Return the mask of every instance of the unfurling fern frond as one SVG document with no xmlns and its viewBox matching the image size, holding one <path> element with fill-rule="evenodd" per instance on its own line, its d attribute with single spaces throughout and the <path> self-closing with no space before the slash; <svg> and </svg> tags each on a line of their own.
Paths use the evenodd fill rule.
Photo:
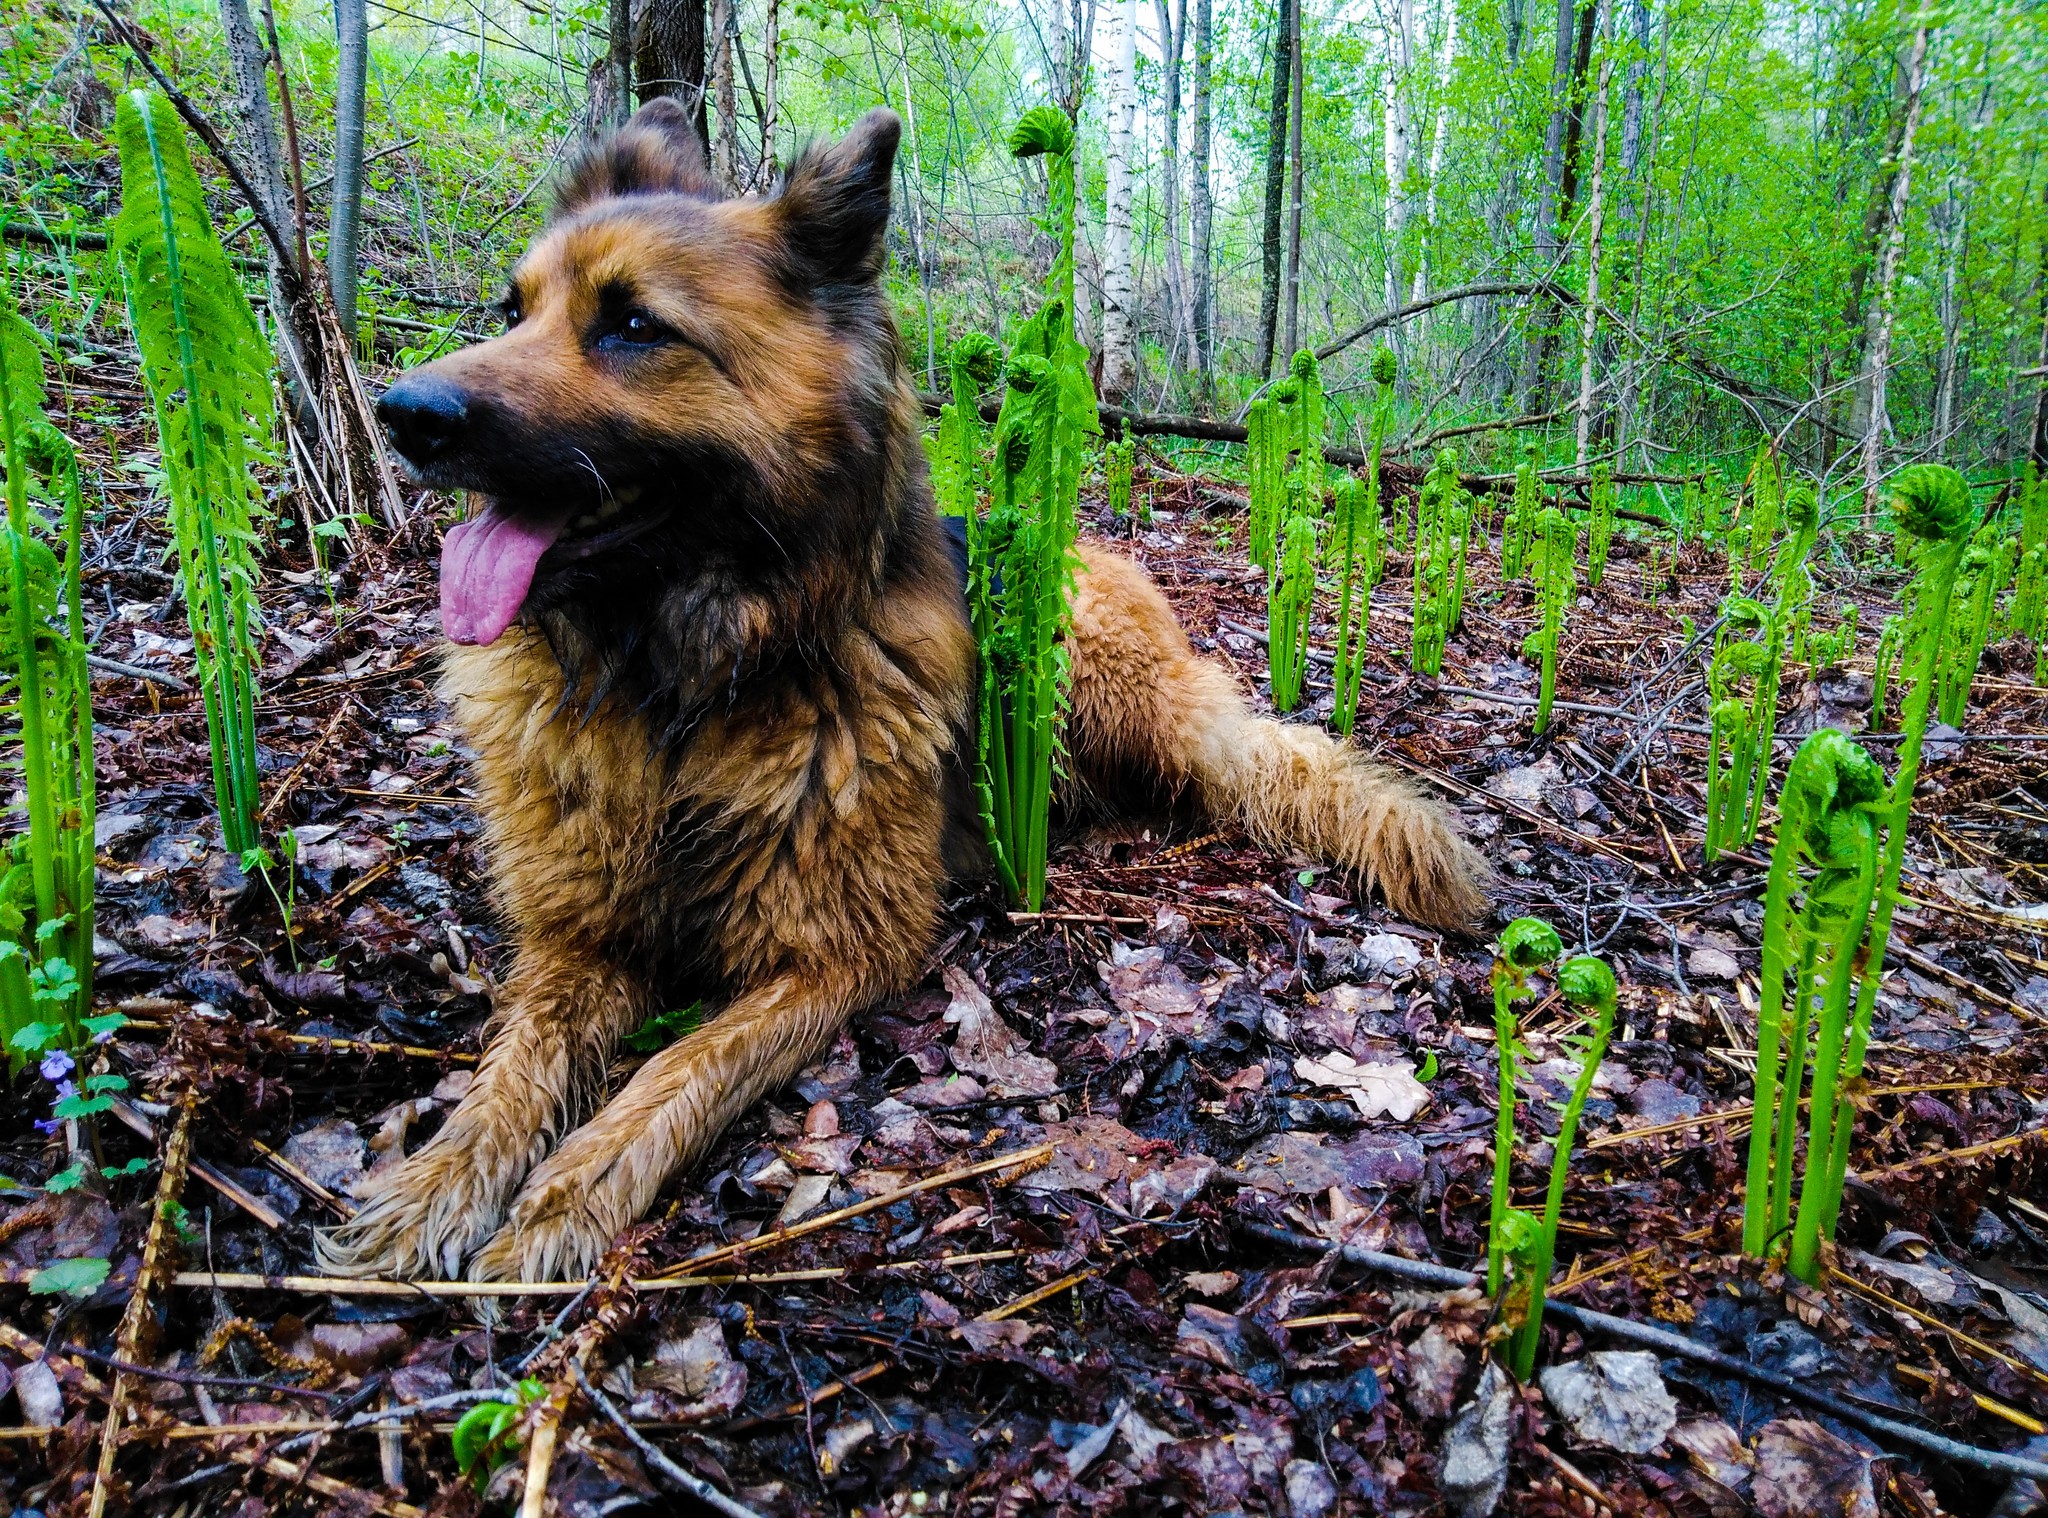
<svg viewBox="0 0 2048 1518">
<path fill-rule="evenodd" d="M 152 397 L 171 503 L 171 520 L 205 702 L 223 843 L 236 856 L 257 844 L 253 520 L 263 509 L 251 466 L 266 455 L 271 437 L 271 353 L 210 219 L 177 117 L 161 95 L 136 89 L 120 98 L 116 121 L 122 176 L 122 205 L 113 236 L 146 385 Z"/>
</svg>

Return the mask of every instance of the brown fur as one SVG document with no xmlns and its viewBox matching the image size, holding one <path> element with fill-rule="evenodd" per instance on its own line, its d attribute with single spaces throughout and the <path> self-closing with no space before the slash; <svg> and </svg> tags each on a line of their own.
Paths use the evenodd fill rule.
<svg viewBox="0 0 2048 1518">
<path fill-rule="evenodd" d="M 431 367 L 469 396 L 478 439 L 422 474 L 489 493 L 642 490 L 630 547 L 542 563 L 521 621 L 491 645 L 450 651 L 442 690 L 474 748 L 494 889 L 519 942 L 475 1085 L 437 1137 L 379 1177 L 359 1216 L 320 1241 L 324 1263 L 348 1272 L 528 1279 L 581 1274 L 733 1118 L 812 1062 L 851 1012 L 913 981 L 934 938 L 952 837 L 977 827 L 958 802 L 975 658 L 957 581 L 938 539 L 916 439 L 916 408 L 877 286 L 894 120 L 879 112 L 834 150 L 802 160 L 776 199 L 712 202 L 692 142 L 652 107 L 570 179 L 563 216 L 520 268 L 515 295 L 526 319 L 506 336 Z M 1075 582 L 1069 744 L 1079 778 L 1108 786 L 1134 776 L 1276 844 L 1325 855 L 1374 883 L 1408 916 L 1458 926 L 1482 910 L 1484 867 L 1434 808 L 1326 735 L 1253 715 L 1222 670 L 1197 658 L 1157 589 L 1130 561 L 1090 544 Z M 650 1060 L 590 1120 L 606 1060 L 624 1032 L 695 991 L 717 997 L 718 1016 Z M 608 288 L 622 286 L 678 332 L 671 349 L 621 354 L 600 339 Z"/>
</svg>

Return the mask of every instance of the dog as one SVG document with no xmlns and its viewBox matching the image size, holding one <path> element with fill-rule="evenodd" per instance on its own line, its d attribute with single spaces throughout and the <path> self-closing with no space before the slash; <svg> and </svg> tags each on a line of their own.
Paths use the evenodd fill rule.
<svg viewBox="0 0 2048 1518">
<path fill-rule="evenodd" d="M 898 118 L 878 109 L 837 142 L 803 151 L 771 195 L 721 199 L 687 114 L 657 99 L 566 173 L 550 223 L 511 276 L 505 333 L 408 373 L 377 408 L 394 448 L 422 484 L 472 493 L 471 519 L 447 533 L 442 555 L 443 695 L 472 747 L 492 890 L 517 939 L 475 1082 L 437 1136 L 373 1180 L 356 1216 L 318 1240 L 325 1269 L 405 1278 L 546 1279 L 581 1276 L 734 1119 L 815 1061 L 851 1014 L 916 982 L 936 939 L 946 884 L 987 861 L 970 779 L 977 652 L 919 446 L 920 410 L 882 279 Z M 1397 777 L 1320 732 L 1254 715 L 1224 668 L 1198 658 L 1159 591 L 1129 559 L 1084 543 L 1073 581 L 1065 742 L 1073 785 L 1183 800 L 1267 843 L 1325 857 L 1377 887 L 1402 915 L 1451 928 L 1471 924 L 1485 908 L 1486 865 L 1441 813 Z M 608 1055 L 651 1015 L 700 996 L 717 1014 L 649 1059 L 610 1101 L 598 1102 Z"/>
</svg>

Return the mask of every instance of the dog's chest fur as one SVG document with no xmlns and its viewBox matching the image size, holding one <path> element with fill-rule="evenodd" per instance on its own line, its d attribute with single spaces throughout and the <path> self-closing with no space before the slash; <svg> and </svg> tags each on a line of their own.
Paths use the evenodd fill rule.
<svg viewBox="0 0 2048 1518">
<path fill-rule="evenodd" d="M 602 951 L 647 977 L 658 994 L 713 991 L 819 965 L 842 967 L 878 988 L 914 971 L 930 940 L 945 869 L 946 781 L 965 725 L 975 652 L 954 592 L 942 582 L 882 598 L 809 657 L 739 683 L 679 739 L 664 746 L 622 698 L 607 698 L 589 715 L 563 696 L 566 676 L 546 640 L 522 623 L 489 647 L 449 649 L 441 689 L 478 758 L 478 789 L 495 895 L 523 937 L 562 937 Z"/>
</svg>

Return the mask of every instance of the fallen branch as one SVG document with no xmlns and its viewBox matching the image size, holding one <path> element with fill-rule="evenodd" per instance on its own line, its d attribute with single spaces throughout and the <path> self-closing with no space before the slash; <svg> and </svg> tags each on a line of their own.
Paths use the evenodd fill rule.
<svg viewBox="0 0 2048 1518">
<path fill-rule="evenodd" d="M 148 683 L 156 684 L 178 693 L 188 693 L 192 688 L 186 681 L 168 673 L 118 661 L 88 652 L 85 659 L 89 668 L 105 673 L 116 674 Z"/>
<path fill-rule="evenodd" d="M 1820 1409 L 1844 1423 L 1956 1464 L 2048 1482 L 2048 1463 L 1976 1447 L 1873 1413 L 1791 1377 L 1780 1375 L 1698 1343 L 1671 1330 L 1567 1304 L 1551 1302 L 1545 1311 L 1587 1333 L 1601 1333 L 1747 1380 Z M 1346 1262 L 1396 1278 L 1448 1289 L 1483 1288 L 1483 1278 L 1473 1273 L 1348 1245 L 1336 1245 L 1271 1225 L 1240 1221 L 1236 1226 L 1252 1236 L 1302 1251 L 1337 1255 Z"/>
</svg>

